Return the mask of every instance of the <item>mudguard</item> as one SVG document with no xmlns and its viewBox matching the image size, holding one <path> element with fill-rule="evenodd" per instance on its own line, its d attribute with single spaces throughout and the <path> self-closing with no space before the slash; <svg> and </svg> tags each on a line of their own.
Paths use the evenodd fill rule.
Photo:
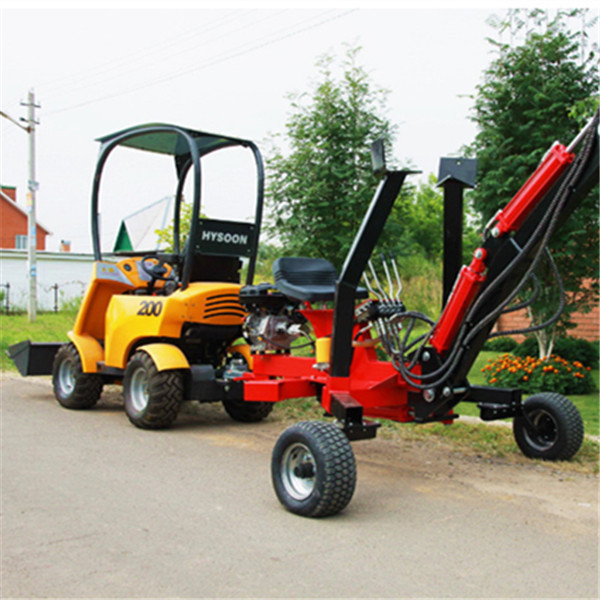
<svg viewBox="0 0 600 600">
<path fill-rule="evenodd" d="M 83 373 L 98 373 L 98 363 L 104 361 L 104 350 L 98 341 L 90 335 L 84 334 L 76 334 L 70 330 L 67 335 L 70 340 L 74 345 L 77 350 L 81 360 Z"/>
<path fill-rule="evenodd" d="M 158 371 L 178 369 L 189 369 L 190 365 L 184 353 L 177 347 L 171 344 L 165 343 L 153 343 L 138 347 L 137 351 L 145 351 L 151 357 L 155 364 Z"/>
</svg>

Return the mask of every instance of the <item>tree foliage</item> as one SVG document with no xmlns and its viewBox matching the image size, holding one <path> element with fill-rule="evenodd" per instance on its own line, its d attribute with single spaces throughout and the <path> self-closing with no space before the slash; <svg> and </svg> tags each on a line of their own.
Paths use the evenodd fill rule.
<svg viewBox="0 0 600 600">
<path fill-rule="evenodd" d="M 184 202 L 181 203 L 180 218 L 180 228 L 179 232 L 180 248 L 182 249 L 185 245 L 189 236 L 193 207 L 192 203 Z M 167 252 L 172 252 L 174 248 L 174 234 L 173 230 L 174 226 L 174 221 L 171 221 L 169 225 L 161 229 L 157 229 L 155 232 L 157 236 L 158 247 Z"/>
<path fill-rule="evenodd" d="M 473 119 L 480 128 L 473 146 L 479 162 L 479 183 L 474 195 L 474 206 L 485 222 L 510 200 L 534 170 L 555 139 L 567 143 L 575 136 L 581 125 L 581 119 L 590 117 L 590 108 L 597 106 L 598 66 L 594 50 L 586 42 L 586 11 L 558 12 L 552 19 L 546 11 L 537 9 L 532 11 L 509 11 L 506 17 L 494 23 L 500 33 L 510 32 L 512 43 L 490 40 L 498 54 L 486 71 L 475 98 Z M 597 301 L 597 284 L 584 287 L 583 282 L 598 275 L 598 195 L 597 190 L 582 203 L 564 226 L 554 234 L 551 244 L 553 254 L 565 281 L 569 303 L 560 327 L 569 327 L 569 314 L 576 309 L 585 309 Z M 529 309 L 532 322 L 543 322 L 556 305 L 556 285 L 548 273 L 542 271 L 541 299 Z M 546 354 L 551 344 L 552 336 L 539 335 L 541 354 Z M 573 32 L 568 26 L 571 17 L 582 17 L 582 30 Z"/>
<path fill-rule="evenodd" d="M 339 268 L 343 262 L 377 185 L 371 166 L 370 143 L 381 137 L 389 144 L 392 140 L 394 130 L 384 115 L 386 91 L 374 87 L 364 69 L 357 64 L 358 48 L 349 48 L 343 60 L 341 78 L 334 75 L 335 59 L 329 55 L 321 58 L 317 65 L 320 78 L 312 94 L 294 94 L 290 95 L 292 112 L 286 125 L 285 142 L 288 148 L 287 153 L 275 146 L 267 161 L 268 182 L 266 192 L 270 218 L 268 229 L 272 237 L 280 241 L 286 254 L 326 257 Z"/>
</svg>

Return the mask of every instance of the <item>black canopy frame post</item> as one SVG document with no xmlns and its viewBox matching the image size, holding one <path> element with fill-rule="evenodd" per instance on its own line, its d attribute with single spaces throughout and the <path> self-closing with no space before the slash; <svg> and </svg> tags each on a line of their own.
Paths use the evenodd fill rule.
<svg viewBox="0 0 600 600">
<path fill-rule="evenodd" d="M 100 138 L 101 145 L 93 181 L 91 207 L 91 227 L 94 256 L 97 261 L 102 260 L 99 220 L 99 193 L 103 170 L 109 156 L 116 147 L 125 147 L 174 156 L 177 175 L 177 183 L 174 206 L 173 233 L 174 253 L 181 256 L 182 252 L 180 237 L 180 214 L 184 187 L 191 168 L 193 172 L 192 213 L 189 238 L 194 241 L 198 235 L 201 210 L 201 158 L 220 149 L 237 146 L 248 148 L 252 152 L 256 168 L 256 194 L 252 240 L 246 279 L 246 283 L 252 284 L 255 272 L 263 211 L 264 195 L 264 165 L 260 151 L 253 141 L 197 131 L 168 124 L 148 124 L 134 127 Z M 185 250 L 181 280 L 181 288 L 185 290 L 190 281 L 192 260 L 195 249 L 194 244 L 190 243 Z"/>
</svg>

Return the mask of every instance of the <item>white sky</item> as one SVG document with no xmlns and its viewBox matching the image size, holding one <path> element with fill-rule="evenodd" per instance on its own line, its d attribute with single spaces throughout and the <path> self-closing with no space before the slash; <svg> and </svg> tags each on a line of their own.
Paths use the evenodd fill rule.
<svg viewBox="0 0 600 600">
<path fill-rule="evenodd" d="M 316 59 L 328 51 L 342 57 L 345 43 L 362 45 L 359 63 L 368 71 L 375 86 L 388 89 L 389 120 L 399 127 L 394 158 L 411 163 L 426 174 L 437 172 L 440 157 L 454 154 L 475 137 L 475 127 L 468 119 L 475 88 L 493 57 L 485 36 L 495 35 L 485 21 L 492 14 L 502 14 L 504 9 L 441 8 L 422 3 L 429 8 L 406 8 L 400 3 L 386 4 L 403 8 L 365 8 L 357 4 L 303 3 L 311 9 L 283 8 L 287 4 L 271 4 L 272 8 L 259 8 L 250 3 L 227 9 L 209 9 L 198 3 L 172 3 L 166 10 L 148 2 L 119 9 L 104 1 L 102 9 L 74 9 L 71 4 L 36 3 L 34 8 L 1 1 L 0 109 L 15 118 L 26 115 L 20 104 L 32 87 L 42 108 L 38 111 L 37 146 L 37 220 L 52 231 L 46 249 L 57 250 L 61 239 L 71 240 L 73 251 L 89 251 L 89 198 L 98 145 L 94 138 L 140 123 L 169 122 L 197 129 L 253 139 L 264 151 L 271 134 L 282 133 L 290 110 L 287 92 L 312 90 Z M 17 187 L 18 201 L 24 208 L 27 189 L 27 135 L 8 121 L 1 120 L 0 183 Z M 121 202 L 119 220 L 141 206 Z M 151 189 L 146 204 L 163 197 L 164 189 L 152 197 Z"/>
</svg>

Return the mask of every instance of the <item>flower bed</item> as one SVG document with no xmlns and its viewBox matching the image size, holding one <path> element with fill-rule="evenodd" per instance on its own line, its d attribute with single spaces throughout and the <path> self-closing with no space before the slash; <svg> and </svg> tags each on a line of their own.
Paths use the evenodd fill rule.
<svg viewBox="0 0 600 600">
<path fill-rule="evenodd" d="M 571 362 L 559 356 L 554 355 L 546 359 L 535 358 L 530 356 L 520 357 L 505 353 L 494 360 L 490 359 L 487 365 L 481 369 L 488 384 L 495 387 L 510 388 L 519 388 L 529 394 L 543 391 L 564 394 L 583 394 L 591 392 L 595 386 L 590 373 L 591 369 L 578 361 Z"/>
</svg>

